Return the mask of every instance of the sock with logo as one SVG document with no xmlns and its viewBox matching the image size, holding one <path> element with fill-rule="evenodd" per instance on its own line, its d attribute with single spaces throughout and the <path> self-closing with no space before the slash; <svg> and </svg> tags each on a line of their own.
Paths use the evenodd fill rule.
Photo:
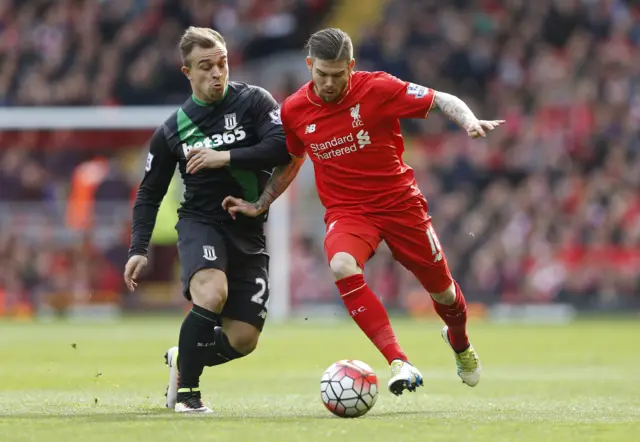
<svg viewBox="0 0 640 442">
<path fill-rule="evenodd" d="M 197 388 L 199 385 L 199 379 L 202 374 L 208 349 L 214 346 L 215 334 L 215 327 L 219 325 L 221 321 L 220 314 L 216 313 L 194 304 L 191 310 L 183 321 L 180 332 L 179 341 L 178 366 L 180 377 L 179 388 Z"/>
<path fill-rule="evenodd" d="M 433 300 L 434 309 L 449 328 L 449 339 L 454 350 L 459 353 L 465 351 L 469 346 L 469 342 L 466 328 L 467 318 L 467 308 L 464 296 L 457 282 L 454 281 L 456 295 L 453 304 L 449 305 L 441 304 Z"/>
<path fill-rule="evenodd" d="M 365 282 L 362 274 L 357 274 L 335 281 L 343 301 L 352 318 L 356 323 L 383 355 L 389 363 L 396 359 L 407 361 L 407 357 L 398 344 L 396 337 L 389 320 L 386 310 L 378 298 Z"/>
<path fill-rule="evenodd" d="M 245 356 L 244 354 L 239 352 L 233 348 L 227 336 L 221 327 L 215 327 L 214 336 L 215 334 L 214 343 L 212 347 L 207 348 L 205 359 L 205 366 L 213 366 L 220 365 Z"/>
</svg>

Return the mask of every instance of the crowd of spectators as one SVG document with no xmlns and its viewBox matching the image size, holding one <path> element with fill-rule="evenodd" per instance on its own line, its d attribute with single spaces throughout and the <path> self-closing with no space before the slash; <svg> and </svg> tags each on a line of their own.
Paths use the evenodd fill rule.
<svg viewBox="0 0 640 442">
<path fill-rule="evenodd" d="M 177 46 L 181 34 L 188 25 L 216 28 L 226 37 L 231 69 L 245 62 L 302 46 L 309 30 L 325 18 L 333 0 L 29 0 L 1 0 L 0 5 L 0 106 L 69 105 L 135 105 L 180 104 L 189 93 L 189 86 L 180 71 L 181 61 Z"/>
<path fill-rule="evenodd" d="M 454 275 L 472 302 L 570 302 L 583 308 L 620 309 L 640 307 L 640 7 L 637 2 L 617 0 L 451 0 L 388 0 L 380 22 L 362 29 L 356 54 L 359 69 L 379 70 L 462 97 L 481 118 L 506 118 L 507 125 L 481 140 L 470 140 L 435 110 L 426 122 L 405 122 L 406 160 L 415 170 L 418 184 L 428 199 L 435 226 Z M 139 0 L 30 2 L 0 0 L 0 102 L 6 105 L 164 104 L 181 102 L 189 86 L 180 78 L 175 42 L 186 23 L 217 27 L 227 36 L 234 65 L 255 57 L 268 57 L 271 51 L 299 48 L 308 32 L 306 20 L 330 2 L 306 0 L 182 1 Z M 322 211 L 310 179 L 301 176 L 295 190 L 293 211 L 292 292 L 297 302 L 339 301 L 323 253 Z M 16 246 L 19 229 L 0 235 L 0 291 L 20 286 L 25 294 L 34 280 L 60 285 L 58 271 L 48 270 L 52 262 L 74 275 L 92 275 L 94 283 L 113 290 L 109 271 L 74 270 L 88 261 L 73 259 L 73 251 L 42 252 L 55 249 L 53 243 Z M 55 168 L 41 156 L 24 158 L 23 148 L 2 146 L 0 159 L 0 201 L 15 200 L 45 203 L 57 200 L 64 187 L 47 179 Z M 419 287 L 412 276 L 393 261 L 384 244 L 366 271 L 373 289 L 391 306 L 406 307 Z M 104 254 L 94 262 L 119 273 L 119 258 L 108 259 Z M 115 248 L 119 257 L 126 241 L 125 234 Z M 9 193 L 5 184 L 11 175 L 14 188 Z M 86 239 L 80 242 L 96 252 Z"/>
<path fill-rule="evenodd" d="M 640 304 L 640 4 L 616 0 L 510 1 L 478 0 L 437 1 L 388 0 L 381 23 L 367 28 L 355 55 L 360 69 L 387 71 L 399 77 L 461 96 L 482 119 L 506 118 L 508 124 L 481 141 L 470 140 L 435 110 L 426 122 L 405 124 L 408 143 L 407 161 L 416 171 L 419 186 L 430 202 L 430 211 L 454 274 L 470 299 L 478 301 L 536 302 L 563 301 L 590 308 L 623 308 Z M 404 269 L 390 263 L 391 257 L 384 248 L 370 275 L 380 283 L 379 294 L 402 305 L 402 296 L 416 289 L 416 282 Z M 325 270 L 320 239 L 308 230 L 297 246 L 305 251 L 308 260 L 296 262 L 330 282 L 324 291 L 333 293 L 330 276 Z M 316 280 L 307 287 L 318 287 Z"/>
</svg>

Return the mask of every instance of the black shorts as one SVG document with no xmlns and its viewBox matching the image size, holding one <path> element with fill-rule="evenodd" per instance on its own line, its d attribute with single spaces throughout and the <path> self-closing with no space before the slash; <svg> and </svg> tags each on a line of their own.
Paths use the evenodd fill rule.
<svg viewBox="0 0 640 442">
<path fill-rule="evenodd" d="M 191 301 L 189 286 L 191 279 L 196 272 L 203 269 L 217 269 L 225 272 L 228 282 L 228 296 L 221 316 L 251 324 L 262 330 L 268 312 L 269 288 L 268 271 L 269 257 L 266 251 L 266 241 L 264 232 L 227 225 L 217 224 L 185 218 L 178 220 L 176 227 L 178 234 L 178 250 L 181 267 L 181 277 L 184 296 Z"/>
</svg>

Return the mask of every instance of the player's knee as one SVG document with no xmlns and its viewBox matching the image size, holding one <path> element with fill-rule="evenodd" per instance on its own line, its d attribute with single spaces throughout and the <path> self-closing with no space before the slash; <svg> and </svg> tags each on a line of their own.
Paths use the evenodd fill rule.
<svg viewBox="0 0 640 442">
<path fill-rule="evenodd" d="M 227 297 L 228 287 L 226 275 L 222 271 L 215 269 L 202 269 L 194 274 L 191 279 L 189 287 L 191 296 L 193 303 L 209 310 L 216 312 L 220 312 L 226 301 Z"/>
<path fill-rule="evenodd" d="M 448 288 L 444 291 L 437 293 L 430 293 L 433 300 L 439 304 L 450 305 L 454 303 L 456 298 L 455 284 L 453 281 Z"/>
<path fill-rule="evenodd" d="M 362 273 L 362 271 L 359 267 L 354 257 L 348 253 L 342 252 L 338 252 L 331 258 L 330 263 L 330 267 L 335 279 L 338 280 L 357 274 Z"/>
</svg>

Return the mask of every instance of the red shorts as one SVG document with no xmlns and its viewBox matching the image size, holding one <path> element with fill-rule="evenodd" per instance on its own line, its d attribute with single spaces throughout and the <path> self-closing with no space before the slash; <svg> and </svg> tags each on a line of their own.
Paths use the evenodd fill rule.
<svg viewBox="0 0 640 442">
<path fill-rule="evenodd" d="M 345 252 L 354 257 L 361 269 L 374 254 L 380 242 L 384 240 L 396 260 L 415 275 L 425 289 L 431 293 L 440 293 L 446 290 L 453 281 L 447 261 L 431 222 L 424 199 L 414 197 L 403 211 L 362 215 L 332 213 L 328 215 L 326 220 L 327 230 L 324 245 L 328 261 L 338 252 Z"/>
</svg>

